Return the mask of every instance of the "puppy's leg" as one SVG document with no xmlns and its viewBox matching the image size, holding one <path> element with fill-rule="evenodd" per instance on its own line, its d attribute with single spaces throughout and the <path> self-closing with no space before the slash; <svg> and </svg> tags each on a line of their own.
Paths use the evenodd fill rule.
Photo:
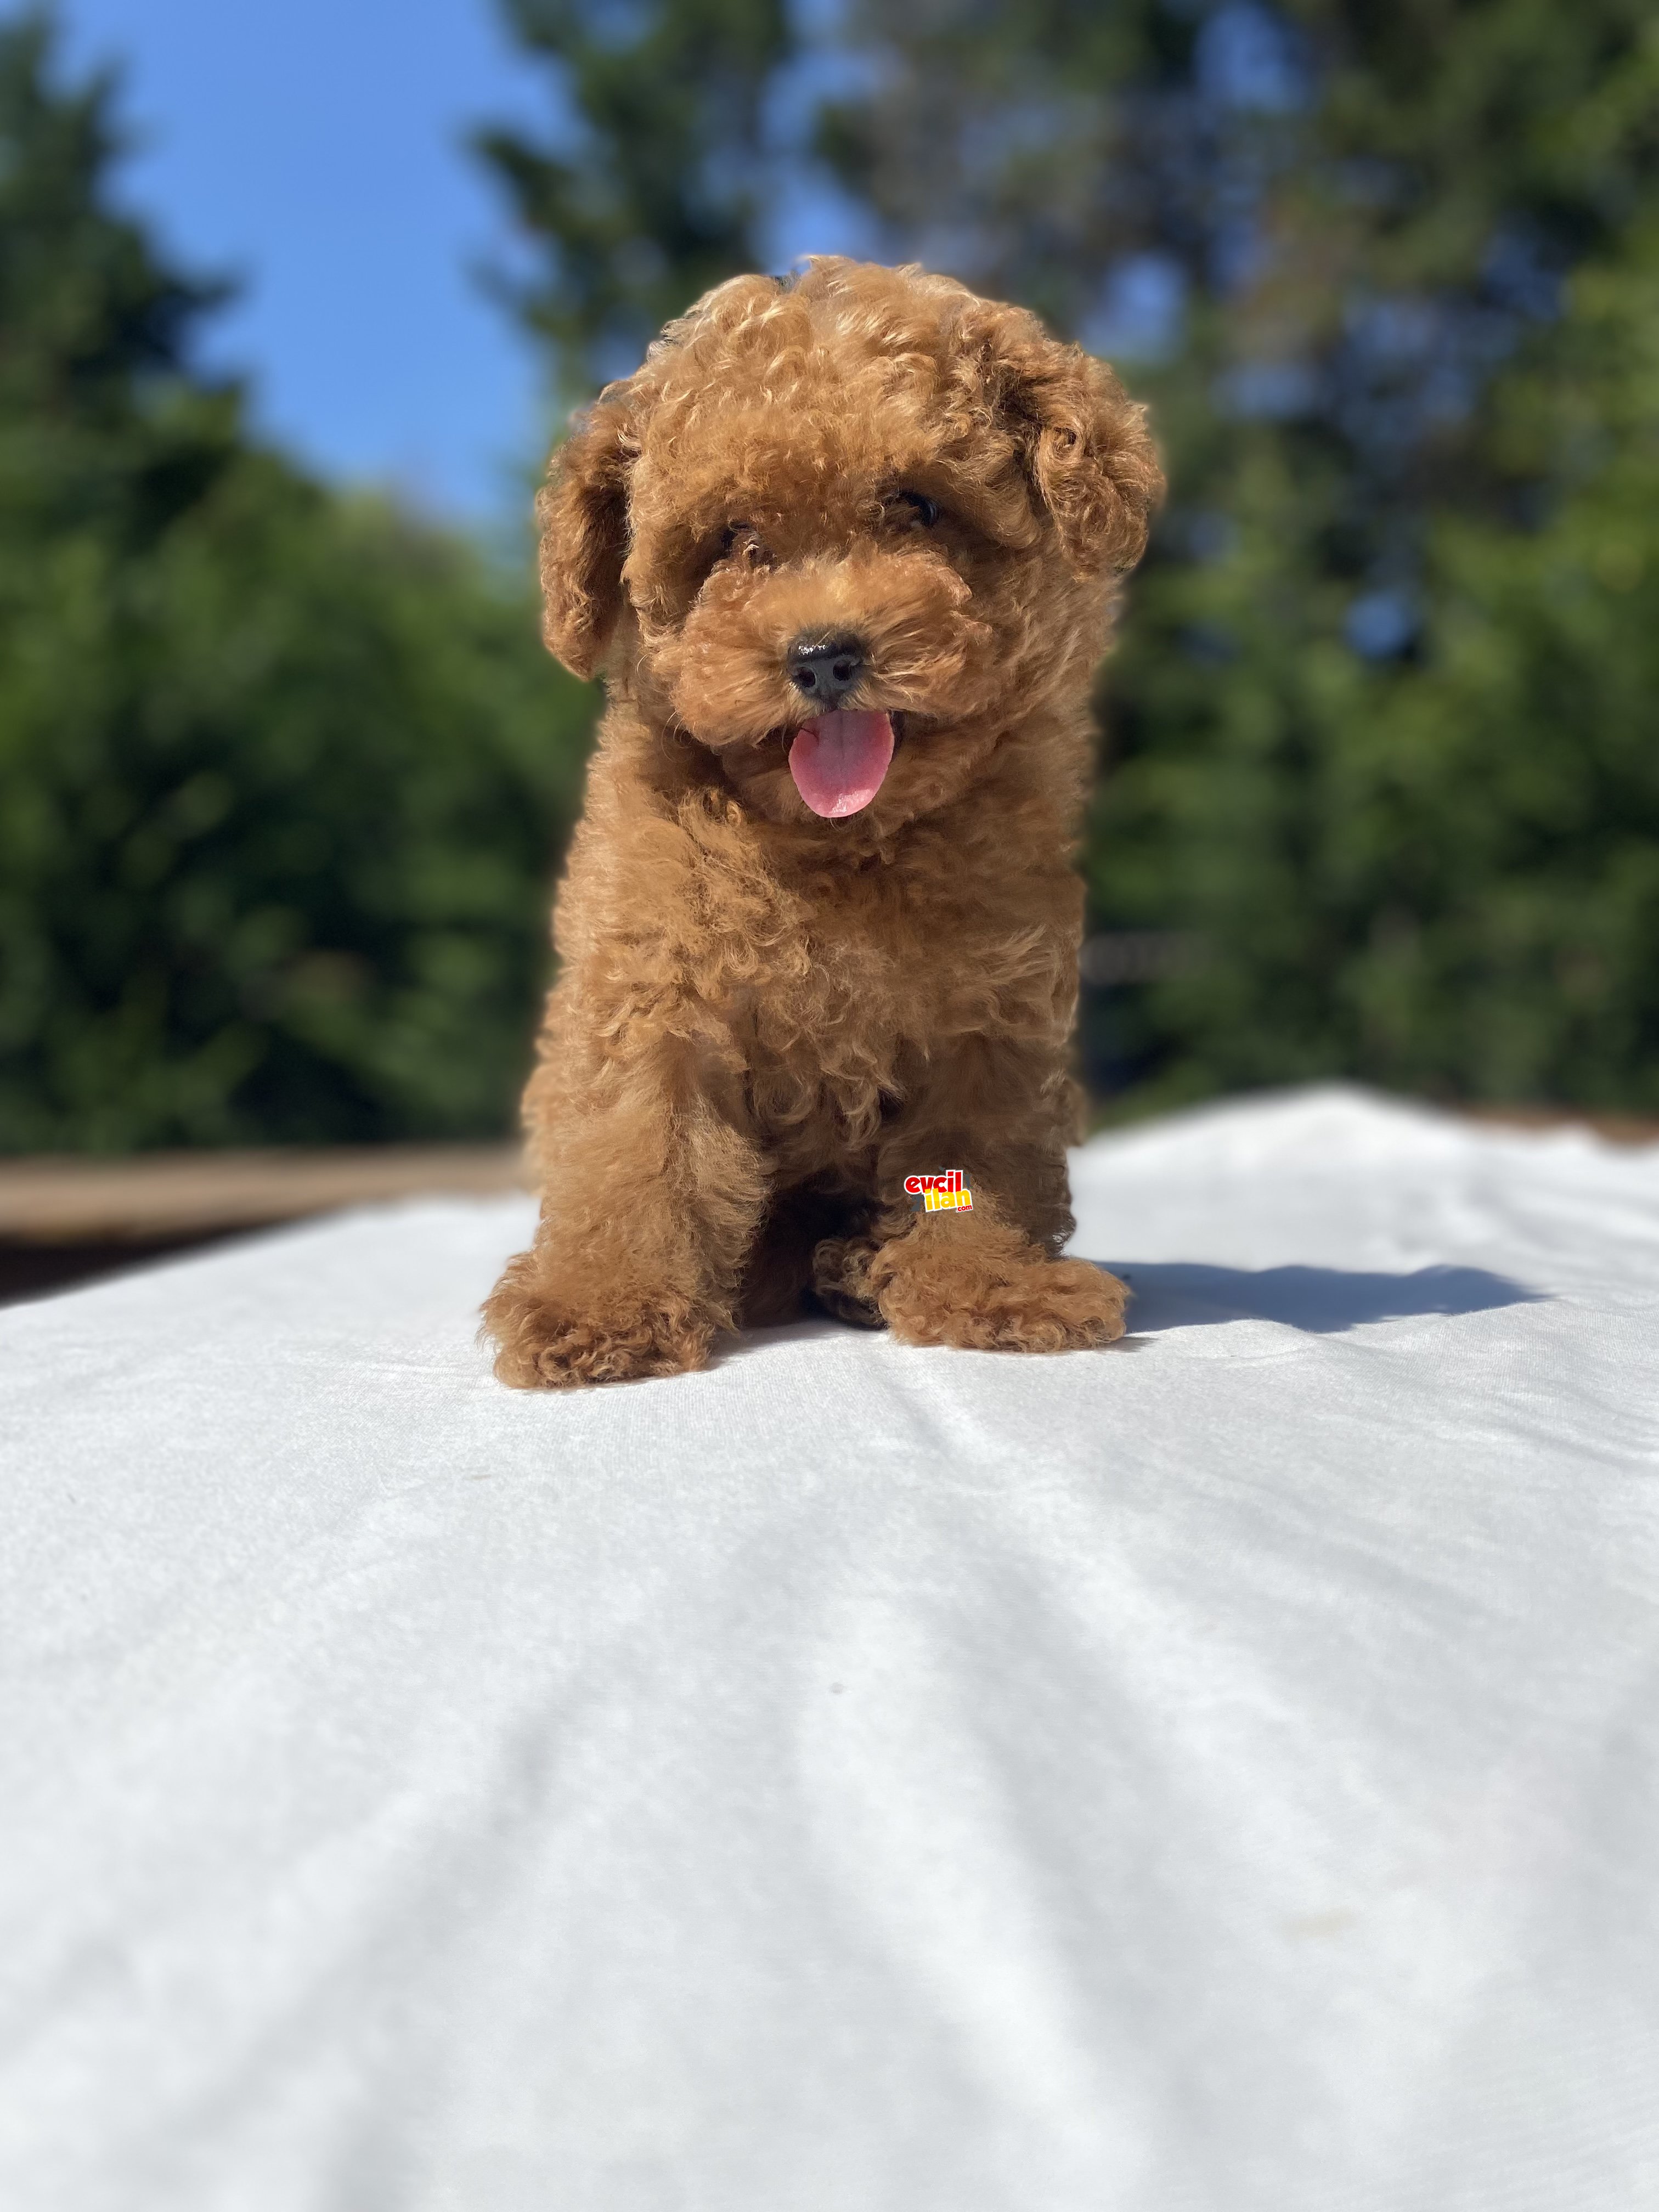
<svg viewBox="0 0 1659 2212">
<path fill-rule="evenodd" d="M 484 1308 L 484 1328 L 497 1342 L 496 1374 L 514 1387 L 562 1388 L 672 1373 L 704 1365 L 716 1331 L 735 1327 L 735 1305 L 744 1261 L 768 1197 L 765 1168 L 757 1150 L 702 1100 L 635 1090 L 624 1100 L 566 1107 L 551 1127 L 538 1130 L 538 1152 L 552 1166 L 535 1243 L 510 1263 Z"/>
<path fill-rule="evenodd" d="M 884 1322 L 902 1341 L 970 1348 L 1048 1352 L 1104 1346 L 1122 1334 L 1127 1292 L 1118 1280 L 1088 1261 L 1056 1256 L 1072 1229 L 1064 1152 L 1071 1109 L 1063 1077 L 1008 1054 L 998 1066 L 984 1052 L 946 1072 L 929 1096 L 918 1099 L 884 1139 L 878 1171 L 880 1211 L 866 1237 L 822 1245 L 816 1257 L 815 1287 L 823 1303 L 848 1317 Z M 973 1191 L 970 1212 L 916 1212 L 902 1193 L 906 1175 L 962 1169 Z"/>
</svg>

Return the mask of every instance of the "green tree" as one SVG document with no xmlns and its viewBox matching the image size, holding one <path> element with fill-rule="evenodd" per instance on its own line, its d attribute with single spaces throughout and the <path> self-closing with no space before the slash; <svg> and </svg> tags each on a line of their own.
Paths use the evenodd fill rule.
<svg viewBox="0 0 1659 2212">
<path fill-rule="evenodd" d="M 605 377 L 631 373 L 659 327 L 711 284 L 755 264 L 757 230 L 765 204 L 764 94 L 792 46 L 783 0 L 684 0 L 621 10 L 606 0 L 502 0 L 508 22 L 526 50 L 550 68 L 563 129 L 540 141 L 501 128 L 481 133 L 478 143 L 541 252 L 541 265 L 529 282 L 507 288 L 530 327 L 550 343 L 557 386 L 568 400 L 587 398 Z"/>
<path fill-rule="evenodd" d="M 454 540 L 376 501 L 331 495 L 247 434 L 239 392 L 204 380 L 189 364 L 191 329 L 217 295 L 171 270 L 109 193 L 119 146 L 108 78 L 66 89 L 57 82 L 49 27 L 34 17 L 0 27 L 0 1149 L 116 1149 L 172 1143 L 355 1140 L 492 1133 L 508 1127 L 544 967 L 546 890 L 576 799 L 591 699 L 541 653 L 527 589 Z"/>
<path fill-rule="evenodd" d="M 1402 1088 L 1467 1096 L 1650 1104 L 1659 1094 L 1658 917 L 1645 890 L 1659 854 L 1659 798 L 1638 706 L 1650 661 L 1638 585 L 1619 591 L 1585 556 L 1585 506 L 1647 476 L 1652 430 L 1637 397 L 1651 367 L 1636 338 L 1659 174 L 1654 26 L 1640 0 L 1408 0 L 1094 8 L 1056 0 L 1019 12 L 936 4 L 899 16 L 855 4 L 850 33 L 879 51 L 875 95 L 828 118 L 828 148 L 902 233 L 966 241 L 966 275 L 1025 295 L 1103 350 L 1135 352 L 1168 448 L 1173 495 L 1103 694 L 1109 746 L 1088 854 L 1100 921 L 1170 932 L 1176 973 L 1093 1003 L 1095 1052 L 1152 1101 L 1315 1074 L 1350 1073 Z M 1652 552 L 1626 518 L 1620 575 L 1647 574 Z M 934 124 L 924 140 L 896 125 L 925 86 Z"/>
<path fill-rule="evenodd" d="M 1334 1072 L 1448 1095 L 1651 1105 L 1659 1097 L 1659 918 L 1650 893 L 1659 844 L 1651 733 L 1654 357 L 1650 319 L 1659 167 L 1659 35 L 1644 0 L 1036 0 L 1017 10 L 971 0 L 848 1 L 827 31 L 748 54 L 772 74 L 729 130 L 690 125 L 679 143 L 748 181 L 740 222 L 696 269 L 640 199 L 630 221 L 659 250 L 657 302 L 676 308 L 709 276 L 764 260 L 763 209 L 784 152 L 765 124 L 782 79 L 853 85 L 819 107 L 817 153 L 884 228 L 893 258 L 913 253 L 1039 311 L 1120 362 L 1154 403 L 1173 490 L 1104 690 L 1105 768 L 1086 850 L 1098 926 L 1158 933 L 1167 973 L 1091 996 L 1085 1033 L 1094 1074 L 1145 1103 Z M 676 51 L 700 15 L 688 0 L 646 0 L 629 15 L 634 58 Z M 562 268 L 563 216 L 550 203 L 539 234 Z M 604 112 L 588 111 L 588 143 L 619 160 Z M 579 20 L 602 43 L 612 11 L 592 0 Z M 704 84 L 691 68 L 674 89 L 694 109 Z"/>
</svg>

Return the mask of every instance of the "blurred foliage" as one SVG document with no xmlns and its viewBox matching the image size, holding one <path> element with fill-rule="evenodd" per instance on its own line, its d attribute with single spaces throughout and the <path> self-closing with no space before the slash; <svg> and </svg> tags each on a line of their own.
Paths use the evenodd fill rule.
<svg viewBox="0 0 1659 2212">
<path fill-rule="evenodd" d="M 541 143 L 499 128 L 480 135 L 478 147 L 508 191 L 521 221 L 544 247 L 542 265 L 532 281 L 509 289 L 530 327 L 551 343 L 556 383 L 569 400 L 586 398 L 606 377 L 630 374 L 660 326 L 710 285 L 753 263 L 751 242 L 764 204 L 763 95 L 787 46 L 785 0 L 678 0 L 672 6 L 619 7 L 611 0 L 501 0 L 510 26 L 526 49 L 553 67 L 562 127 Z"/>
<path fill-rule="evenodd" d="M 110 81 L 64 88 L 42 20 L 0 25 L 0 1150 L 370 1139 L 504 1133 L 524 1066 L 544 969 L 547 885 L 577 798 L 591 695 L 557 672 L 538 646 L 527 586 L 495 577 L 469 548 L 374 501 L 332 495 L 248 435 L 238 393 L 191 374 L 187 343 L 216 292 L 180 278 L 110 199 L 118 145 Z"/>
<path fill-rule="evenodd" d="M 553 70 L 563 119 L 542 154 L 510 153 L 542 274 L 521 295 L 569 383 L 627 367 L 649 329 L 718 276 L 772 259 L 769 212 L 803 150 L 780 88 L 816 88 L 817 158 L 883 229 L 893 258 L 912 254 L 1038 310 L 1119 363 L 1155 406 L 1173 489 L 1104 691 L 1108 762 L 1086 849 L 1097 927 L 1167 933 L 1170 973 L 1089 994 L 1085 1041 L 1096 1079 L 1144 1103 L 1338 1072 L 1429 1093 L 1659 1108 L 1659 750 L 1653 742 L 1659 550 L 1659 26 L 1642 0 L 1041 0 L 848 1 L 826 13 L 706 0 L 509 0 L 509 12 Z"/>
</svg>

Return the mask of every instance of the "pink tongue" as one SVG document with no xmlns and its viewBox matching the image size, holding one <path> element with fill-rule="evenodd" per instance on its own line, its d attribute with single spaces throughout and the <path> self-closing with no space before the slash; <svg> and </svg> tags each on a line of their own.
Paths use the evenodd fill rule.
<svg viewBox="0 0 1659 2212">
<path fill-rule="evenodd" d="M 879 789 L 891 760 L 895 740 L 890 718 L 884 712 L 835 711 L 819 716 L 802 727 L 791 744 L 787 763 L 796 787 L 805 804 L 819 817 L 836 818 L 850 815 L 867 805 Z"/>
</svg>

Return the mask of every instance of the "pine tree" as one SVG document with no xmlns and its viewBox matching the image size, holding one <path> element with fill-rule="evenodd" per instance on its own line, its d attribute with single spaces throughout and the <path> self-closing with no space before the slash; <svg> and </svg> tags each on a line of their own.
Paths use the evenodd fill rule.
<svg viewBox="0 0 1659 2212">
<path fill-rule="evenodd" d="M 546 885 L 574 802 L 589 699 L 541 653 L 526 591 L 495 577 L 467 548 L 374 501 L 333 495 L 248 434 L 240 392 L 192 369 L 191 334 L 218 295 L 173 270 L 111 197 L 119 146 L 111 80 L 62 87 L 46 24 L 36 17 L 0 27 L 0 1150 L 485 1133 L 507 1127 L 544 964 Z"/>
<path fill-rule="evenodd" d="M 1656 191 L 1655 32 L 1640 0 L 1432 0 L 1092 8 L 1065 0 L 1017 12 L 936 4 L 904 15 L 855 9 L 851 32 L 878 52 L 878 94 L 828 118 L 828 149 L 907 241 L 946 237 L 974 281 L 1022 293 L 1102 350 L 1134 350 L 1167 447 L 1173 493 L 1103 696 L 1109 748 L 1088 853 L 1100 922 L 1168 933 L 1171 974 L 1100 994 L 1087 1007 L 1096 1071 L 1138 1087 L 1143 1103 L 1328 1073 L 1461 1096 L 1639 1103 L 1659 1097 L 1659 1031 L 1649 989 L 1659 933 L 1642 896 L 1659 844 L 1653 787 L 1630 715 L 1647 660 L 1634 585 L 1623 603 L 1582 559 L 1576 629 L 1545 589 L 1590 485 L 1646 473 L 1633 384 L 1591 373 L 1618 316 L 1635 313 Z M 926 94 L 927 133 L 901 127 Z"/>
<path fill-rule="evenodd" d="M 508 290 L 529 326 L 550 343 L 556 386 L 568 400 L 587 398 L 606 377 L 631 373 L 660 325 L 714 283 L 756 264 L 757 228 L 765 198 L 764 96 L 793 46 L 782 0 L 660 0 L 623 13 L 604 0 L 502 0 L 509 22 L 525 48 L 549 70 L 565 129 L 542 143 L 505 128 L 481 133 L 479 149 L 507 189 L 522 225 L 540 250 L 538 273 Z"/>
<path fill-rule="evenodd" d="M 1016 10 L 970 0 L 848 1 L 830 30 L 745 44 L 740 103 L 690 65 L 675 76 L 678 135 L 659 143 L 687 178 L 743 179 L 714 252 L 694 259 L 656 212 L 672 195 L 633 196 L 625 229 L 654 272 L 626 343 L 714 276 L 761 259 L 767 181 L 790 155 L 764 127 L 781 81 L 854 84 L 820 109 L 817 151 L 884 228 L 893 258 L 915 256 L 1038 311 L 1119 362 L 1153 403 L 1173 489 L 1103 691 L 1104 770 L 1085 851 L 1097 925 L 1146 950 L 1137 976 L 1086 994 L 1085 1050 L 1096 1082 L 1143 1106 L 1236 1086 L 1339 1073 L 1446 1096 L 1659 1103 L 1659 913 L 1652 710 L 1653 230 L 1659 221 L 1659 32 L 1644 0 L 1034 0 Z M 584 332 L 615 353 L 625 333 L 566 281 L 568 216 L 553 198 L 537 212 L 569 362 Z M 695 53 L 695 0 L 640 0 L 625 46 L 642 115 L 653 55 Z M 549 16 L 542 48 L 581 75 L 611 13 L 595 0 Z M 608 177 L 635 158 L 611 112 L 585 104 L 587 157 Z"/>
</svg>

